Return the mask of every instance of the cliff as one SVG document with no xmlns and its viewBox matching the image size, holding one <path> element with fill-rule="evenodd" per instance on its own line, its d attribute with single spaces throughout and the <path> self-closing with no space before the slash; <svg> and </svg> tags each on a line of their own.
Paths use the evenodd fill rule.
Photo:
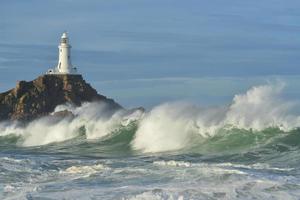
<svg viewBox="0 0 300 200">
<path fill-rule="evenodd" d="M 23 81 L 18 82 L 16 87 L 4 93 L 0 93 L 0 121 L 5 120 L 16 120 L 27 121 L 32 120 L 38 117 L 44 116 L 54 111 L 55 107 L 62 104 L 69 103 L 79 107 L 84 102 L 100 101 L 107 103 L 110 109 L 115 110 L 123 108 L 113 100 L 101 95 L 87 83 L 85 81 L 81 75 L 43 75 L 32 81 L 27 82 Z"/>
</svg>

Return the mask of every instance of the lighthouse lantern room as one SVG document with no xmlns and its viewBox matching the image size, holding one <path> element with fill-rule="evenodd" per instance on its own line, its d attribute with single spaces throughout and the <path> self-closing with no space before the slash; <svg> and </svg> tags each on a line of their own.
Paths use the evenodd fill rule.
<svg viewBox="0 0 300 200">
<path fill-rule="evenodd" d="M 71 45 L 69 44 L 69 40 L 68 36 L 66 32 L 64 32 L 61 37 L 60 43 L 58 47 L 59 51 L 59 57 L 57 66 L 53 69 L 49 69 L 47 72 L 47 74 L 77 74 L 77 70 L 76 67 L 73 67 L 71 61 Z"/>
</svg>

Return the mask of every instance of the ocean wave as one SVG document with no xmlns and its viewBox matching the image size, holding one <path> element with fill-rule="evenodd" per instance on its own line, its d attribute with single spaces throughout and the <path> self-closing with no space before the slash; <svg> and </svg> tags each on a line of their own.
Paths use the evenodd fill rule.
<svg viewBox="0 0 300 200">
<path fill-rule="evenodd" d="M 252 87 L 244 94 L 235 95 L 232 102 L 229 106 L 212 107 L 206 108 L 186 103 L 180 102 L 166 103 L 158 106 L 146 113 L 142 110 L 138 109 L 129 111 L 125 110 L 114 112 L 109 111 L 106 105 L 101 103 L 86 103 L 79 107 L 74 107 L 70 105 L 61 105 L 56 108 L 55 112 L 64 110 L 68 110 L 75 115 L 72 117 L 67 117 L 57 120 L 50 116 L 38 119 L 26 125 L 21 125 L 16 122 L 6 122 L 0 123 L 0 130 L 1 144 L 6 141 L 14 142 L 21 146 L 35 146 L 46 145 L 65 141 L 80 137 L 81 139 L 89 141 L 98 140 L 102 141 L 101 145 L 108 145 L 113 146 L 115 141 L 129 147 L 136 152 L 149 153 L 153 153 L 191 149 L 202 152 L 212 152 L 223 151 L 227 149 L 243 148 L 260 145 L 266 145 L 278 140 L 278 138 L 284 138 L 291 137 L 300 125 L 300 115 L 296 112 L 298 104 L 295 102 L 284 100 L 282 93 L 285 84 L 278 83 Z M 11 138 L 12 134 L 17 137 Z"/>
<path fill-rule="evenodd" d="M 158 106 L 153 109 L 141 120 L 132 145 L 134 149 L 140 150 L 146 153 L 168 151 L 183 149 L 194 144 L 201 144 L 201 141 L 214 137 L 219 134 L 223 134 L 228 130 L 244 130 L 250 133 L 259 133 L 269 128 L 274 128 L 283 132 L 287 132 L 295 129 L 300 126 L 300 116 L 294 113 L 297 104 L 295 102 L 285 101 L 281 96 L 283 88 L 283 84 L 278 84 L 274 85 L 266 85 L 253 87 L 244 94 L 240 94 L 235 96 L 230 106 L 217 108 L 203 108 L 185 103 L 167 103 Z"/>
<path fill-rule="evenodd" d="M 142 116 L 143 112 L 139 110 L 130 111 L 122 110 L 112 113 L 108 109 L 106 104 L 100 103 L 86 103 L 79 107 L 75 107 L 68 105 L 61 105 L 56 108 L 55 112 L 62 110 L 70 110 L 75 116 L 74 118 L 70 117 L 66 117 L 58 120 L 51 117 L 45 117 L 35 120 L 24 126 L 21 125 L 16 122 L 11 123 L 5 122 L 0 124 L 0 137 L 11 135 L 21 136 L 23 138 L 19 141 L 19 145 L 24 146 L 34 146 L 45 145 L 56 142 L 61 142 L 75 138 L 84 135 L 86 139 L 91 140 L 104 137 L 118 130 L 120 127 L 128 125 Z"/>
</svg>

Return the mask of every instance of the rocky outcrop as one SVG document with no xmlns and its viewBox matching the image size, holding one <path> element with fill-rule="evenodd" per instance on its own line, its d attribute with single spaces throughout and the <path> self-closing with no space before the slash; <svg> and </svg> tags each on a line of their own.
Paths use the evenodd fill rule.
<svg viewBox="0 0 300 200">
<path fill-rule="evenodd" d="M 42 116 L 45 116 L 54 111 L 55 107 L 62 104 L 69 103 L 78 106 L 85 102 L 100 101 L 106 103 L 110 109 L 115 110 L 123 108 L 113 100 L 101 95 L 87 83 L 85 81 L 81 75 L 43 75 L 32 81 L 27 82 L 23 81 L 18 82 L 15 88 L 4 93 L 0 93 L 0 121 L 5 120 L 14 120 L 29 121 Z"/>
</svg>

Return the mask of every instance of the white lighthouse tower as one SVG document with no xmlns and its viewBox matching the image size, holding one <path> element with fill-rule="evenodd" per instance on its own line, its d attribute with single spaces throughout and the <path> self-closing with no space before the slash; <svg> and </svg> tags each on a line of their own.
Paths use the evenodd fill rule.
<svg viewBox="0 0 300 200">
<path fill-rule="evenodd" d="M 58 47 L 59 51 L 59 57 L 57 67 L 54 69 L 49 69 L 47 73 L 48 74 L 77 74 L 77 70 L 76 67 L 73 67 L 71 61 L 71 45 L 69 44 L 69 40 L 68 36 L 66 32 L 64 32 L 61 37 L 60 43 Z"/>
</svg>

